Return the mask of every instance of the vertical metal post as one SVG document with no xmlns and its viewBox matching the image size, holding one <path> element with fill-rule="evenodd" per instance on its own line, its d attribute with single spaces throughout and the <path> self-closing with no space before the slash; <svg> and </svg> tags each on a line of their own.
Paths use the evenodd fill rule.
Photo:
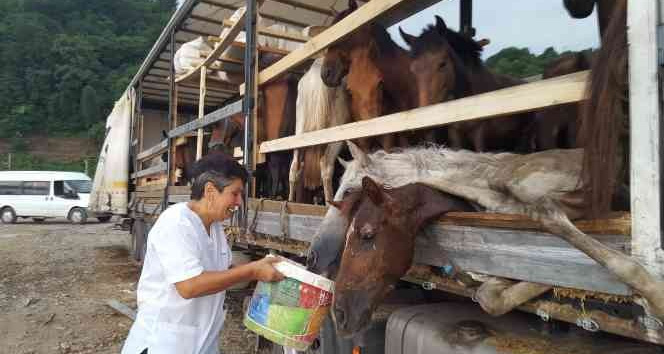
<svg viewBox="0 0 664 354">
<path fill-rule="evenodd" d="M 257 7 L 256 0 L 246 0 L 245 30 L 246 36 L 246 42 L 244 60 L 244 72 L 245 92 L 243 102 L 244 127 L 243 162 L 245 167 L 249 170 L 251 175 L 245 186 L 245 201 L 243 208 L 241 224 L 243 234 L 247 229 L 248 204 L 253 181 L 253 163 L 252 159 L 253 155 L 252 147 L 253 143 L 253 122 L 252 115 L 255 103 L 255 66 L 258 65 L 255 53 L 256 32 L 255 30 L 257 18 Z"/>
<path fill-rule="evenodd" d="M 630 136 L 630 165 L 632 232 L 632 255 L 636 257 L 654 274 L 663 275 L 664 261 L 664 253 L 661 248 L 662 214 L 661 175 L 661 143 L 660 99 L 659 95 L 657 34 L 658 16 L 658 0 L 629 0 L 627 17 L 629 62 Z"/>
<path fill-rule="evenodd" d="M 170 36 L 169 85 L 169 104 L 168 113 L 169 121 L 173 121 L 173 117 L 177 117 L 177 104 L 175 96 L 175 75 L 174 60 L 176 41 L 175 34 L 175 30 L 172 30 Z M 168 205 L 168 192 L 171 175 L 171 167 L 173 158 L 172 153 L 172 138 L 168 137 L 167 140 L 167 172 L 166 185 L 164 191 L 164 197 L 162 201 L 162 210 L 166 209 Z"/>
<path fill-rule="evenodd" d="M 464 35 L 471 38 L 475 36 L 475 29 L 472 25 L 472 0 L 461 0 L 460 5 L 460 32 Z"/>
</svg>

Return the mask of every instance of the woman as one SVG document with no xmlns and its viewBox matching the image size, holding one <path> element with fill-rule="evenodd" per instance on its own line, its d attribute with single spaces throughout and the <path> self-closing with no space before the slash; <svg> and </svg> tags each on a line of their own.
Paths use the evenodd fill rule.
<svg viewBox="0 0 664 354">
<path fill-rule="evenodd" d="M 237 283 L 254 280 L 273 282 L 284 278 L 272 265 L 278 258 L 267 258 L 230 269 L 231 255 L 221 222 L 231 217 L 234 210 L 242 203 L 243 187 L 248 177 L 246 170 L 235 161 L 218 154 L 203 157 L 193 166 L 193 182 L 190 202 L 174 204 L 162 213 L 148 235 L 147 250 L 137 290 L 138 313 L 122 350 L 122 354 L 134 354 L 147 353 L 156 354 L 219 353 L 219 335 L 223 326 L 225 313 L 223 307 L 226 289 Z"/>
</svg>

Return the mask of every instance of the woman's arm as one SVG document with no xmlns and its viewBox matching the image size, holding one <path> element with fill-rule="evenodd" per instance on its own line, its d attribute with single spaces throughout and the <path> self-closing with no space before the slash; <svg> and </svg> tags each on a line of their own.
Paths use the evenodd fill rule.
<svg viewBox="0 0 664 354">
<path fill-rule="evenodd" d="M 195 277 L 179 282 L 175 283 L 176 290 L 184 299 L 188 299 L 205 296 L 223 291 L 237 283 L 255 280 L 269 282 L 281 280 L 285 277 L 275 269 L 272 264 L 282 260 L 278 257 L 264 257 L 266 258 L 223 271 L 205 271 Z"/>
</svg>

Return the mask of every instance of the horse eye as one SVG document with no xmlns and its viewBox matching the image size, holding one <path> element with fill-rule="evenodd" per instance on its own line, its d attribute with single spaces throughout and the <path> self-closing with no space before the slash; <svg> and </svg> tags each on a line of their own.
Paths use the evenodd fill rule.
<svg viewBox="0 0 664 354">
<path fill-rule="evenodd" d="M 360 236 L 361 240 L 371 240 L 375 237 L 375 233 L 372 231 L 364 231 L 360 233 Z"/>
<path fill-rule="evenodd" d="M 445 68 L 447 65 L 447 61 L 443 61 L 443 63 L 442 61 L 439 67 L 441 68 L 439 69 L 441 69 Z"/>
</svg>

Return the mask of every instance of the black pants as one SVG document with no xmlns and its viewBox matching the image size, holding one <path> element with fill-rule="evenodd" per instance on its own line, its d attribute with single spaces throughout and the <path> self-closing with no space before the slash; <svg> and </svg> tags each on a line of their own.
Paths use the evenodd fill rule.
<svg viewBox="0 0 664 354">
<path fill-rule="evenodd" d="M 147 354 L 148 352 L 147 348 L 143 350 L 140 354 Z"/>
</svg>

